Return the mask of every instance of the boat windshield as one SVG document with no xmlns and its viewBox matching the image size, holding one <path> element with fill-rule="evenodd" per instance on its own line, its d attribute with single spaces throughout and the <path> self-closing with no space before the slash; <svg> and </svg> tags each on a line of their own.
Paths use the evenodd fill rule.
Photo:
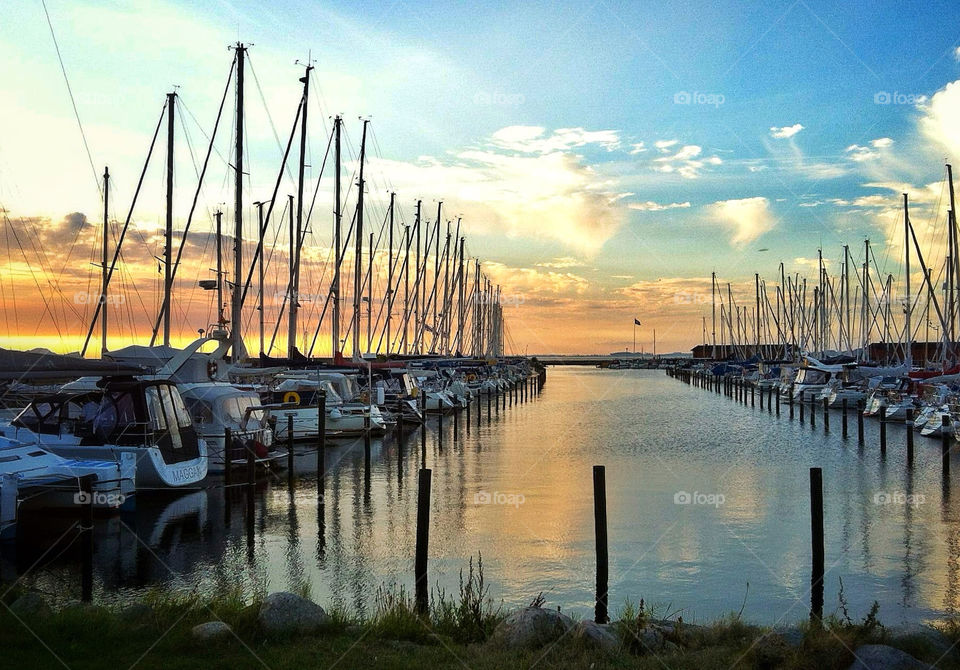
<svg viewBox="0 0 960 670">
<path fill-rule="evenodd" d="M 242 425 L 250 407 L 257 407 L 261 405 L 260 399 L 255 395 L 238 395 L 221 399 L 219 403 L 221 416 L 224 422 L 229 424 Z M 251 422 L 262 425 L 265 419 L 265 413 L 263 409 L 249 410 L 248 426 Z"/>
<path fill-rule="evenodd" d="M 806 384 L 825 384 L 829 378 L 829 374 L 823 371 L 807 368 L 803 368 L 799 372 L 797 383 Z"/>
</svg>

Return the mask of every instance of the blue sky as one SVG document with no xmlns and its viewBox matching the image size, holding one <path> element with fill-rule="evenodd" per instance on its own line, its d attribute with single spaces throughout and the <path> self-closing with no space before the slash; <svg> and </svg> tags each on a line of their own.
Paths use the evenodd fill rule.
<svg viewBox="0 0 960 670">
<path fill-rule="evenodd" d="M 252 43 L 251 58 L 277 133 L 284 139 L 299 92 L 295 59 L 316 58 L 311 165 L 320 161 L 331 113 L 343 112 L 354 151 L 359 140 L 359 115 L 372 117 L 377 143 L 371 162 L 374 201 L 383 204 L 388 187 L 396 188 L 408 221 L 417 196 L 431 212 L 438 197 L 449 203 L 447 217 L 462 212 L 472 252 L 493 263 L 491 272 L 528 298 L 518 319 L 533 348 L 577 351 L 618 348 L 636 311 L 661 324 L 666 342 L 680 349 L 696 343 L 702 309 L 671 300 L 670 291 L 703 292 L 702 279 L 715 269 L 725 282 L 744 283 L 758 270 L 773 281 L 780 260 L 799 272 L 822 244 L 826 258 L 836 261 L 847 243 L 857 252 L 868 236 L 894 268 L 900 253 L 894 233 L 900 188 L 917 191 L 917 218 L 935 224 L 944 161 L 960 143 L 949 122 L 960 109 L 960 93 L 946 87 L 960 77 L 955 7 L 950 3 L 816 2 L 529 3 L 275 2 L 263 7 L 231 2 L 47 2 L 98 170 L 109 161 L 127 201 L 167 89 L 177 83 L 189 111 L 209 131 L 229 65 L 228 45 L 239 38 Z M 39 0 L 4 5 L 0 52 L 6 66 L 0 89 L 8 103 L 0 114 L 0 197 L 10 211 L 60 220 L 69 211 L 97 212 L 99 203 Z M 252 191 L 261 193 L 273 180 L 279 151 L 253 81 L 248 88 Z M 558 340 L 549 323 L 575 324 L 586 317 L 596 323 L 590 335 Z M 222 165 L 205 198 L 211 203 L 230 200 Z M 143 204 L 144 226 L 159 217 L 159 180 Z M 315 226 L 319 245 L 327 238 L 326 223 Z M 177 174 L 188 175 L 193 168 L 184 156 Z M 180 200 L 193 195 L 184 176 Z M 202 135 L 194 128 L 193 143 L 202 148 Z"/>
</svg>

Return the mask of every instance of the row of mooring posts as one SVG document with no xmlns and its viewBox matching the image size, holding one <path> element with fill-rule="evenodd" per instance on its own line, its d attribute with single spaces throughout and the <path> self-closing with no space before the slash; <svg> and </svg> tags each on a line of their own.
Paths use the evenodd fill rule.
<svg viewBox="0 0 960 670">
<path fill-rule="evenodd" d="M 687 370 L 667 370 L 668 375 L 693 386 L 710 390 L 730 398 L 741 404 L 755 407 L 758 395 L 761 411 L 766 404 L 767 413 L 772 413 L 771 406 L 775 404 L 776 415 L 780 417 L 781 395 L 774 387 L 761 387 L 757 384 L 740 379 Z M 807 424 L 807 408 L 809 408 L 809 425 L 816 429 L 818 409 L 821 416 L 824 433 L 830 433 L 831 407 L 828 399 L 817 402 L 818 392 L 803 392 L 802 397 L 796 398 L 794 385 L 790 383 L 785 399 L 789 408 L 789 420 L 795 420 L 795 404 L 798 408 L 800 424 Z M 950 463 L 952 422 L 950 415 L 944 413 L 941 417 L 941 468 L 944 476 L 949 475 Z M 912 467 L 914 459 L 914 434 L 915 416 L 913 408 L 907 408 L 905 415 L 907 464 Z M 879 445 L 881 454 L 885 456 L 887 448 L 887 408 L 882 406 L 879 410 Z M 865 445 L 864 428 L 865 401 L 861 398 L 855 403 L 858 444 Z M 843 397 L 840 407 L 842 438 L 849 439 L 849 421 L 850 401 Z"/>
</svg>

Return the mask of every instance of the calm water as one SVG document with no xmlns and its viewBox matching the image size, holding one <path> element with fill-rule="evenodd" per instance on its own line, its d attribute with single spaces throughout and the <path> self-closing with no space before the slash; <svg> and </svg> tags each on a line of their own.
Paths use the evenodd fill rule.
<svg viewBox="0 0 960 670">
<path fill-rule="evenodd" d="M 493 598 L 509 605 L 524 605 L 542 591 L 548 603 L 588 616 L 592 613 L 594 584 L 592 465 L 606 464 L 610 547 L 610 605 L 614 613 L 627 600 L 645 600 L 693 621 L 739 610 L 745 599 L 744 616 L 758 622 L 798 621 L 808 613 L 810 573 L 808 467 L 821 466 L 825 474 L 826 612 L 834 610 L 841 577 L 852 616 L 862 616 L 876 599 L 884 622 L 931 619 L 956 610 L 960 596 L 960 490 L 950 490 L 941 479 L 939 441 L 917 436 L 914 468 L 906 469 L 904 428 L 891 425 L 886 458 L 880 456 L 876 421 L 866 420 L 866 447 L 857 448 L 855 419 L 851 413 L 851 440 L 840 439 L 840 414 L 833 413 L 830 436 L 824 434 L 822 416 L 814 428 L 789 420 L 785 404 L 780 418 L 670 378 L 660 371 L 551 368 L 541 398 L 484 420 L 453 441 L 451 419 L 445 420 L 442 451 L 433 425 L 427 437 L 427 466 L 433 469 L 430 559 L 430 583 L 455 594 L 460 570 L 480 551 Z M 377 586 L 399 584 L 412 590 L 418 468 L 422 466 L 419 430 L 404 441 L 347 442 L 327 448 L 324 504 L 318 506 L 315 453 L 297 456 L 297 483 L 291 491 L 285 480 L 261 483 L 255 492 L 252 529 L 246 522 L 246 498 L 241 490 L 226 508 L 222 488 L 198 490 L 174 497 L 141 498 L 133 515 L 98 520 L 95 532 L 95 598 L 107 601 L 128 599 L 158 584 L 207 592 L 238 583 L 251 594 L 308 587 L 322 605 L 369 613 Z M 0 578 L 18 579 L 64 597 L 79 597 L 78 546 L 69 519 L 24 522 L 18 542 L 1 551 Z M 909 495 L 915 504 L 875 504 L 877 493 Z M 674 504 L 679 492 L 696 493 L 703 504 Z"/>
</svg>

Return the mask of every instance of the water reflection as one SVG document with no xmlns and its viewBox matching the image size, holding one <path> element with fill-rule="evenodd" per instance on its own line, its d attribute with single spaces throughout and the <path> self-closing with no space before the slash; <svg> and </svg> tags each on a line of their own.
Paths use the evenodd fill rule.
<svg viewBox="0 0 960 670">
<path fill-rule="evenodd" d="M 826 435 L 821 416 L 814 427 L 738 403 L 722 395 L 684 385 L 657 372 L 553 368 L 540 398 L 507 406 L 459 417 L 456 440 L 452 418 L 444 420 L 442 444 L 433 423 L 424 440 L 418 427 L 409 426 L 402 436 L 330 442 L 321 462 L 309 445 L 295 456 L 292 482 L 282 475 L 225 492 L 220 485 L 171 496 L 141 497 L 134 514 L 96 520 L 94 535 L 95 599 L 127 600 L 158 584 L 185 591 L 213 592 L 239 586 L 249 595 L 276 590 L 306 590 L 322 604 L 368 613 L 378 585 L 397 583 L 412 591 L 418 470 L 425 465 L 433 470 L 429 577 L 431 585 L 455 594 L 461 568 L 481 551 L 493 597 L 510 605 L 526 604 L 541 590 L 549 602 L 587 617 L 593 613 L 595 574 L 591 473 L 593 464 L 606 464 L 610 562 L 610 609 L 613 616 L 626 599 L 670 604 L 687 618 L 712 617 L 740 608 L 746 592 L 745 616 L 755 621 L 801 620 L 809 607 L 810 571 L 809 467 L 823 467 L 826 551 L 825 614 L 836 608 L 840 577 L 852 615 L 861 617 L 877 599 L 883 621 L 918 620 L 956 611 L 960 594 L 960 519 L 941 469 L 939 441 L 916 437 L 913 468 L 907 468 L 905 429 L 888 424 L 886 453 L 881 455 L 876 421 L 867 420 L 864 444 L 854 447 L 856 424 L 851 412 L 851 437 L 844 441 L 838 426 Z M 32 517 L 22 524 L 19 540 L 0 549 L 0 578 L 8 582 L 18 578 L 66 598 L 80 598 L 80 557 L 74 518 Z M 724 496 L 722 504 L 676 503 L 679 494 Z M 914 504 L 893 501 L 895 493 Z"/>
</svg>

